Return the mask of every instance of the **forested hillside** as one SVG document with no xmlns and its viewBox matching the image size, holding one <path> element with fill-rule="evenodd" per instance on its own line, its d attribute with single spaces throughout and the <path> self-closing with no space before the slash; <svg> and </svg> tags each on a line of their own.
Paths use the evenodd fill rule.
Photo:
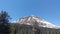
<svg viewBox="0 0 60 34">
<path fill-rule="evenodd" d="M 15 25 L 14 23 L 15 30 L 15 34 L 60 34 L 60 29 L 54 29 L 41 27 L 35 27 L 27 25 L 22 24 L 22 25 L 16 23 Z"/>
</svg>

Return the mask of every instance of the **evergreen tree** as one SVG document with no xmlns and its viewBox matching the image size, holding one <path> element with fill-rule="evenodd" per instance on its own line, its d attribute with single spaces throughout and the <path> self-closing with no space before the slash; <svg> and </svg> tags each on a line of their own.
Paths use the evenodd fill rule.
<svg viewBox="0 0 60 34">
<path fill-rule="evenodd" d="M 10 30 L 9 19 L 10 18 L 7 12 L 5 11 L 1 11 L 0 16 L 0 34 L 10 34 Z"/>
<path fill-rule="evenodd" d="M 16 31 L 13 25 L 10 25 L 10 32 L 11 30 L 10 34 L 16 34 Z"/>
</svg>

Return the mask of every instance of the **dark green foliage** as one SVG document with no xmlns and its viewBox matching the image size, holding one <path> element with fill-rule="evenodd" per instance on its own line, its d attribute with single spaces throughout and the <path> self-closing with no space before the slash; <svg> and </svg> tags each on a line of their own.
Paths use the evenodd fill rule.
<svg viewBox="0 0 60 34">
<path fill-rule="evenodd" d="M 10 34 L 15 34 L 15 29 L 11 24 L 10 27 L 10 32 L 11 30 Z"/>
<path fill-rule="evenodd" d="M 10 30 L 9 19 L 10 18 L 7 12 L 5 11 L 1 11 L 0 16 L 0 34 L 10 34 Z"/>
</svg>

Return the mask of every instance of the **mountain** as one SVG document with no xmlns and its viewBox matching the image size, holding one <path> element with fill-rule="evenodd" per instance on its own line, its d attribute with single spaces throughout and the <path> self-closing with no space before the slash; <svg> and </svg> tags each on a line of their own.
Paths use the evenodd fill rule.
<svg viewBox="0 0 60 34">
<path fill-rule="evenodd" d="M 28 25 L 35 26 L 38 27 L 36 26 L 42 27 L 51 28 L 60 29 L 60 26 L 55 25 L 43 19 L 33 15 L 28 16 L 17 19 L 16 21 L 13 22 L 16 23 Z"/>
</svg>

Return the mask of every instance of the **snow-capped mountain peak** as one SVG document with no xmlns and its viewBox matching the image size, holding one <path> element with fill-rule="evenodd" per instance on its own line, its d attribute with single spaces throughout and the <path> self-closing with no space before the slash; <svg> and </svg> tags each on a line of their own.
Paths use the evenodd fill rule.
<svg viewBox="0 0 60 34">
<path fill-rule="evenodd" d="M 51 23 L 46 21 L 43 19 L 33 15 L 30 16 L 27 16 L 19 19 L 13 22 L 15 22 L 16 23 L 29 25 L 33 26 L 37 26 L 37 24 L 40 28 L 41 27 L 53 28 L 57 29 L 60 28 L 60 26 L 57 26 Z"/>
</svg>

